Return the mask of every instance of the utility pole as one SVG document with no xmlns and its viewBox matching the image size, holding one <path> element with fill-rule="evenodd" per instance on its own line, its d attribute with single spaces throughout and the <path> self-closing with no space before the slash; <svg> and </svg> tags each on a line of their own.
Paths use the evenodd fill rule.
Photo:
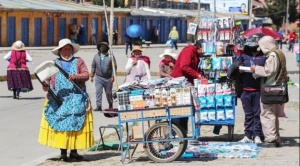
<svg viewBox="0 0 300 166">
<path fill-rule="evenodd" d="M 200 19 L 201 13 L 200 15 L 201 11 L 201 5 L 200 0 L 198 0 L 198 14 L 196 20 L 197 28 L 195 29 L 197 29 L 194 41 L 196 42 L 198 39 L 198 33 L 199 29 Z"/>
<path fill-rule="evenodd" d="M 289 28 L 289 19 L 288 21 L 289 15 L 289 0 L 287 0 L 287 4 L 286 15 L 286 23 L 285 32 L 287 35 L 288 26 Z"/>
<path fill-rule="evenodd" d="M 251 29 L 252 23 L 252 17 L 253 19 L 252 12 L 253 8 L 252 4 L 252 0 L 249 0 L 249 27 L 247 28 Z"/>
</svg>

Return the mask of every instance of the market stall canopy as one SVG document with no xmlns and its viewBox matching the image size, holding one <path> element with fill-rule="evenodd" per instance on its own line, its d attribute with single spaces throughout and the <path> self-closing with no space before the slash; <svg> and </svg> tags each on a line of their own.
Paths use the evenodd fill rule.
<svg viewBox="0 0 300 166">
<path fill-rule="evenodd" d="M 245 31 L 242 35 L 243 37 L 247 38 L 251 36 L 252 35 L 257 35 L 262 34 L 266 36 L 270 36 L 273 37 L 275 40 L 282 39 L 284 38 L 281 36 L 276 32 L 268 28 L 261 27 L 263 28 L 253 28 Z"/>
</svg>

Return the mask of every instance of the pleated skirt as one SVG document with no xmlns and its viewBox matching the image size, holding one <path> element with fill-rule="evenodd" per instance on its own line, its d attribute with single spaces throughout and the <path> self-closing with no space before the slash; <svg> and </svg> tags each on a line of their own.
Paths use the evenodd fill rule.
<svg viewBox="0 0 300 166">
<path fill-rule="evenodd" d="M 22 92 L 28 92 L 34 89 L 33 88 L 33 87 L 31 79 L 29 70 L 21 69 L 23 70 L 19 69 L 21 70 L 7 70 L 7 85 L 9 90 L 16 89 L 16 88 L 20 88 Z"/>
<path fill-rule="evenodd" d="M 45 108 L 48 102 L 47 98 L 44 103 L 43 110 L 42 118 L 41 122 L 39 135 L 38 142 L 43 145 L 53 148 L 68 149 L 87 149 L 93 146 L 94 144 L 93 122 L 92 108 L 91 107 L 89 112 L 87 113 L 83 128 L 81 130 L 68 132 L 54 131 L 49 125 L 46 119 L 44 114 Z"/>
</svg>

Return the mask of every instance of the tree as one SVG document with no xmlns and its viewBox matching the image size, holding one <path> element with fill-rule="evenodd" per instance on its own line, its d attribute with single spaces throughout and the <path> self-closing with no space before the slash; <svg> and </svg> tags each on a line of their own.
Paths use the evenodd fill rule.
<svg viewBox="0 0 300 166">
<path fill-rule="evenodd" d="M 283 20 L 286 16 L 287 2 L 287 0 L 272 0 L 274 1 L 269 1 L 267 4 L 267 16 L 271 18 L 272 19 L 274 24 L 278 27 L 282 26 Z M 288 20 L 292 23 L 296 21 L 299 15 L 299 14 L 296 9 L 296 0 L 289 0 L 289 16 Z"/>
</svg>

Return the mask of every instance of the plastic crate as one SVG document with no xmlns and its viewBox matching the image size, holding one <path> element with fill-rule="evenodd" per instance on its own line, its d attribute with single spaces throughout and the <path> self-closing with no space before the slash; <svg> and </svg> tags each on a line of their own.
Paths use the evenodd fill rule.
<svg viewBox="0 0 300 166">
<path fill-rule="evenodd" d="M 191 107 L 179 107 L 177 108 L 170 108 L 170 116 L 178 116 L 185 115 L 189 115 L 192 113 L 190 111 Z"/>
<path fill-rule="evenodd" d="M 128 91 L 124 91 L 122 92 L 117 92 L 117 97 L 119 106 L 125 106 L 130 104 L 129 97 L 129 93 Z M 126 108 L 122 109 L 125 110 L 126 110 Z"/>
</svg>

